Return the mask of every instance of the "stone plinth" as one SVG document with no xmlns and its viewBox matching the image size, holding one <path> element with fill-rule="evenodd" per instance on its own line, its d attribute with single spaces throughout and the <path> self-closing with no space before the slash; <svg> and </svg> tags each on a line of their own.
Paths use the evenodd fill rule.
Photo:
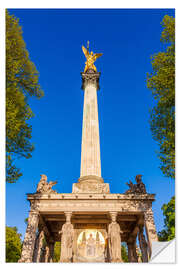
<svg viewBox="0 0 180 270">
<path fill-rule="evenodd" d="M 72 193 L 105 193 L 105 194 L 110 192 L 109 188 L 109 184 L 104 182 L 103 178 L 96 176 L 91 175 L 89 176 L 85 176 L 78 179 L 78 183 L 74 183 L 73 186 Z"/>
</svg>

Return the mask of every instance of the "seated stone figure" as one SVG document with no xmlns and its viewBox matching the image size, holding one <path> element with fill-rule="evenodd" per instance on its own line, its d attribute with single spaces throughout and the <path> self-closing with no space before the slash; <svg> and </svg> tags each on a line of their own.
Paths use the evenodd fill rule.
<svg viewBox="0 0 180 270">
<path fill-rule="evenodd" d="M 127 194 L 144 194 L 148 193 L 146 191 L 145 185 L 142 181 L 142 175 L 137 175 L 135 179 L 137 184 L 133 184 L 131 180 L 129 183 L 125 183 L 129 186 L 129 189 L 124 193 Z"/>
<path fill-rule="evenodd" d="M 58 181 L 54 182 L 50 181 L 48 184 L 47 180 L 47 176 L 45 175 L 41 175 L 41 177 L 40 181 L 37 186 L 37 190 L 36 193 L 56 193 L 56 191 L 52 190 L 52 186 L 54 186 L 57 182 Z"/>
</svg>

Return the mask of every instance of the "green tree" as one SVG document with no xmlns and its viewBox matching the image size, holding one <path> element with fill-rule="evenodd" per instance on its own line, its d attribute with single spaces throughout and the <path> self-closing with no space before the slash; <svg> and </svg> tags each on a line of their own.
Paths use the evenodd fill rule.
<svg viewBox="0 0 180 270">
<path fill-rule="evenodd" d="M 59 262 L 60 258 L 61 248 L 61 242 L 56 242 L 54 247 L 54 251 L 53 262 Z"/>
<path fill-rule="evenodd" d="M 15 227 L 10 227 L 6 226 L 6 262 L 16 262 L 20 259 L 22 246 L 21 237 L 20 239 L 21 235 L 17 233 L 17 228 Z"/>
<path fill-rule="evenodd" d="M 152 92 L 154 99 L 155 104 L 151 112 L 151 120 L 150 122 L 152 134 L 154 139 L 158 142 L 159 148 L 158 156 L 160 160 L 160 167 L 164 175 L 168 177 L 175 178 L 175 19 L 172 17 L 167 15 L 163 17 L 162 23 L 163 30 L 161 34 L 161 41 L 167 44 L 165 51 L 154 54 L 151 58 L 152 68 L 152 73 L 147 73 L 147 86 Z"/>
<path fill-rule="evenodd" d="M 165 217 L 164 221 L 164 225 L 165 229 L 161 230 L 163 231 L 158 232 L 158 237 L 159 241 L 167 241 L 172 240 L 175 236 L 175 196 L 173 196 L 170 201 L 169 203 L 165 204 L 162 206 L 163 214 Z"/>
<path fill-rule="evenodd" d="M 128 262 L 128 260 L 127 247 L 123 244 L 122 243 L 121 249 L 121 253 L 123 262 Z"/>
<path fill-rule="evenodd" d="M 34 64 L 30 59 L 22 34 L 22 29 L 19 24 L 19 20 L 12 15 L 11 16 L 7 10 L 6 13 L 6 177 L 6 181 L 10 183 L 16 182 L 18 178 L 22 175 L 20 169 L 15 166 L 14 162 L 16 159 L 21 157 L 30 158 L 34 147 L 30 140 L 31 136 L 32 126 L 26 122 L 34 116 L 34 115 L 28 103 L 29 97 L 34 96 L 38 98 L 43 97 L 43 92 L 39 84 L 39 75 Z"/>
</svg>

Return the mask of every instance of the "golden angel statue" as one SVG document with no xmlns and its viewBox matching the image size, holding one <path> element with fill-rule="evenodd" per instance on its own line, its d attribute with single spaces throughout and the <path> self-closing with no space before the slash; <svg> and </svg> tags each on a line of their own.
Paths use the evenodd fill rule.
<svg viewBox="0 0 180 270">
<path fill-rule="evenodd" d="M 87 49 L 83 46 L 82 45 L 82 49 L 85 56 L 87 60 L 85 63 L 86 64 L 85 66 L 84 73 L 89 69 L 93 69 L 96 73 L 97 71 L 97 70 L 94 64 L 94 63 L 98 57 L 99 58 L 101 55 L 102 57 L 102 53 L 99 53 L 93 54 L 92 50 L 90 54 L 88 50 L 89 49 Z"/>
</svg>

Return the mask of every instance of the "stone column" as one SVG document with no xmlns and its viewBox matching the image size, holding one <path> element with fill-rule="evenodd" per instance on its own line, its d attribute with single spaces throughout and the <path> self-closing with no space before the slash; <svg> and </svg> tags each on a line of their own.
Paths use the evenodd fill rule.
<svg viewBox="0 0 180 270">
<path fill-rule="evenodd" d="M 49 263 L 50 251 L 49 245 L 46 245 L 45 250 L 45 260 L 46 264 L 48 261 Z"/>
<path fill-rule="evenodd" d="M 121 251 L 121 236 L 120 234 L 121 232 L 119 224 L 116 222 L 117 214 L 117 212 L 110 212 L 111 219 L 112 221 L 110 225 L 109 223 L 108 232 L 109 244 L 109 248 L 111 260 L 111 262 L 122 262 Z"/>
<path fill-rule="evenodd" d="M 81 73 L 83 82 L 82 87 L 84 91 L 84 99 L 83 122 L 82 136 L 81 157 L 81 166 L 80 179 L 85 176 L 94 176 L 101 177 L 101 170 L 100 153 L 99 130 L 98 114 L 97 95 L 97 91 L 99 87 L 99 81 L 100 73 L 96 72 L 90 68 L 86 73 Z"/>
<path fill-rule="evenodd" d="M 149 208 L 144 214 L 144 220 L 146 232 L 148 244 L 149 259 L 151 257 L 152 249 L 152 241 L 158 241 L 158 239 L 155 226 L 153 213 L 152 208 L 153 207 L 149 207 Z"/>
<path fill-rule="evenodd" d="M 43 246 L 44 232 L 45 231 L 41 230 L 38 235 L 36 241 L 35 246 L 35 250 L 33 262 L 40 262 L 41 250 Z"/>
<path fill-rule="evenodd" d="M 129 238 L 127 243 L 128 249 L 128 258 L 129 262 L 138 262 L 138 258 L 136 250 L 136 237 L 132 236 L 129 237 L 131 238 Z"/>
<path fill-rule="evenodd" d="M 77 229 L 75 229 L 74 232 L 73 247 L 73 261 L 76 261 L 77 255 L 77 241 L 79 234 L 79 230 Z"/>
<path fill-rule="evenodd" d="M 26 232 L 23 244 L 23 246 L 20 260 L 18 261 L 21 262 L 32 262 L 33 260 L 33 256 L 35 243 L 36 237 L 36 231 L 38 227 L 39 218 L 39 214 L 38 211 L 33 211 L 31 210 L 29 214 L 28 223 Z"/>
<path fill-rule="evenodd" d="M 145 237 L 143 233 L 143 226 L 140 226 L 139 231 L 138 237 L 140 249 L 141 249 L 142 258 L 142 262 L 148 262 L 148 245 L 146 241 Z"/>
<path fill-rule="evenodd" d="M 49 258 L 49 262 L 53 262 L 54 251 L 54 247 L 55 243 L 53 239 L 50 239 L 49 242 L 49 256 L 50 254 Z"/>
</svg>

